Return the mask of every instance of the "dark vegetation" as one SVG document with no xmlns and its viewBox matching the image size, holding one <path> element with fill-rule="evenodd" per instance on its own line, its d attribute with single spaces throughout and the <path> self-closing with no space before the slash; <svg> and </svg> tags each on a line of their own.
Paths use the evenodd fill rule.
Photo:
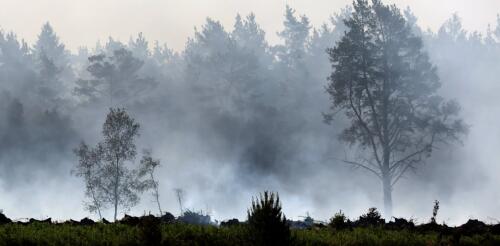
<svg viewBox="0 0 500 246">
<path fill-rule="evenodd" d="M 290 244 L 290 227 L 283 213 L 278 194 L 270 193 L 266 191 L 258 198 L 252 201 L 252 206 L 248 212 L 248 228 L 253 236 L 251 238 L 251 242 L 256 245 L 286 245 Z"/>
<path fill-rule="evenodd" d="M 309 215 L 301 221 L 287 220 L 282 212 L 278 194 L 265 192 L 254 200 L 248 212 L 247 221 L 241 222 L 235 218 L 218 224 L 211 221 L 209 216 L 191 211 L 185 211 L 183 215 L 176 218 L 168 212 L 163 216 L 146 215 L 138 217 L 127 215 L 114 223 L 109 223 L 104 219 L 97 222 L 87 218 L 77 221 L 54 222 L 49 218 L 45 220 L 30 219 L 24 222 L 10 220 L 0 212 L 0 245 L 166 245 L 498 245 L 500 241 L 500 224 L 488 225 L 480 221 L 472 219 L 460 226 L 450 227 L 444 224 L 438 224 L 433 216 L 429 223 L 415 225 L 414 221 L 401 218 L 394 218 L 388 223 L 382 218 L 376 208 L 370 208 L 367 213 L 360 216 L 357 220 L 351 221 L 341 212 L 336 213 L 328 224 L 315 222 Z"/>
</svg>

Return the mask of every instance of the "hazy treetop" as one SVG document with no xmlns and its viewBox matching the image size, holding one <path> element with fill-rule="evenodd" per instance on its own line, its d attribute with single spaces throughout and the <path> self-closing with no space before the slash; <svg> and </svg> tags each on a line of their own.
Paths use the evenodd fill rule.
<svg viewBox="0 0 500 246">
<path fill-rule="evenodd" d="M 127 42 L 130 36 L 142 32 L 151 40 L 156 40 L 167 43 L 176 50 L 184 48 L 186 40 L 192 33 L 194 26 L 200 26 L 204 23 L 207 16 L 220 20 L 226 29 L 230 29 L 237 13 L 245 16 L 251 12 L 255 13 L 258 22 L 266 33 L 268 39 L 272 44 L 280 41 L 275 31 L 282 30 L 283 20 L 276 17 L 283 16 L 286 4 L 307 16 L 313 26 L 320 26 L 334 12 L 342 7 L 352 4 L 352 0 L 316 0 L 313 5 L 309 0 L 277 1 L 258 0 L 252 1 L 241 0 L 227 1 L 222 0 L 202 1 L 187 0 L 183 1 L 170 0 L 160 1 L 112 0 L 105 1 L 93 0 L 84 1 L 48 0 L 34 0 L 25 2 L 31 7 L 20 7 L 17 1 L 0 0 L 1 9 L 0 16 L 1 27 L 7 30 L 15 30 L 18 35 L 27 39 L 28 43 L 33 43 L 36 39 L 42 24 L 49 21 L 70 50 L 75 51 L 81 46 L 93 43 L 97 40 L 106 41 L 109 35 L 116 38 L 123 42 Z M 457 12 L 463 21 L 464 28 L 468 30 L 478 30 L 485 33 L 488 22 L 494 24 L 496 20 L 496 15 L 500 7 L 500 1 L 488 0 L 467 1 L 445 0 L 438 1 L 432 0 L 386 0 L 385 3 L 395 3 L 402 9 L 409 5 L 418 17 L 418 24 L 424 28 L 431 27 L 435 32 L 452 13 Z"/>
</svg>

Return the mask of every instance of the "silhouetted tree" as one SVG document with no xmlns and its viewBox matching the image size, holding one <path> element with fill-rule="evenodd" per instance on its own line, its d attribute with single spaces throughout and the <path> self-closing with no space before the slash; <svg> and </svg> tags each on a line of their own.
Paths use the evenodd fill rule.
<svg viewBox="0 0 500 246">
<path fill-rule="evenodd" d="M 69 53 L 65 48 L 64 44 L 60 42 L 59 38 L 54 31 L 51 25 L 48 22 L 44 24 L 32 51 L 34 61 L 39 78 L 38 79 L 38 92 L 42 99 L 51 104 L 53 104 L 48 106 L 55 106 L 66 93 L 66 88 L 63 84 L 63 80 L 71 80 L 73 77 L 70 67 Z"/>
<path fill-rule="evenodd" d="M 129 41 L 128 46 L 133 55 L 139 59 L 143 60 L 143 61 L 149 57 L 150 56 L 150 52 L 148 46 L 148 42 L 145 38 L 141 31 L 135 39 L 131 37 Z"/>
<path fill-rule="evenodd" d="M 362 226 L 366 227 L 371 226 L 379 226 L 384 224 L 386 220 L 382 219 L 381 215 L 374 206 L 373 208 L 369 208 L 367 213 L 360 216 L 358 220 L 355 222 L 358 226 Z"/>
<path fill-rule="evenodd" d="M 342 211 L 340 210 L 339 212 L 335 213 L 335 214 L 329 221 L 329 226 L 337 230 L 341 230 L 347 228 L 350 224 L 350 222 Z"/>
<path fill-rule="evenodd" d="M 48 22 L 44 24 L 36 42 L 33 48 L 33 53 L 36 58 L 40 57 L 42 54 L 51 60 L 57 63 L 56 66 L 62 66 L 67 65 L 68 59 L 68 51 L 65 50 L 65 46 L 60 42 L 59 38 L 54 31 L 51 25 Z"/>
<path fill-rule="evenodd" d="M 290 229 L 285 216 L 282 212 L 281 204 L 279 198 L 279 194 L 266 191 L 262 194 L 260 194 L 260 198 L 252 199 L 252 207 L 247 211 L 248 219 L 248 225 L 250 228 L 252 240 L 257 245 L 288 245 L 290 242 Z"/>
<path fill-rule="evenodd" d="M 462 25 L 461 20 L 457 13 L 454 13 L 451 18 L 446 21 L 439 29 L 438 31 L 438 35 L 440 39 L 448 39 L 451 41 L 462 41 L 466 39 L 467 37 L 467 32 L 463 29 Z"/>
<path fill-rule="evenodd" d="M 306 16 L 300 16 L 298 19 L 295 15 L 295 10 L 287 5 L 286 7 L 284 25 L 284 30 L 277 33 L 284 41 L 284 45 L 278 48 L 278 56 L 280 60 L 284 62 L 287 66 L 294 67 L 301 65 L 301 63 L 297 63 L 305 58 L 307 43 L 311 27 L 309 20 Z"/>
<path fill-rule="evenodd" d="M 12 32 L 6 33 L 0 30 L 0 89 L 8 91 L 17 97 L 23 98 L 33 91 L 32 89 L 36 76 L 35 68 L 28 44 L 23 40 L 18 39 L 15 33 Z"/>
<path fill-rule="evenodd" d="M 327 90 L 331 97 L 332 109 L 343 110 L 350 121 L 350 126 L 343 131 L 340 138 L 352 145 L 357 144 L 360 148 L 357 160 L 343 160 L 353 166 L 365 169 L 377 176 L 382 182 L 386 217 L 392 216 L 392 191 L 394 186 L 408 170 L 414 169 L 428 157 L 436 145 L 456 140 L 468 129 L 458 116 L 461 107 L 454 101 L 446 101 L 436 93 L 440 85 L 436 70 L 423 50 L 421 39 L 414 34 L 397 7 L 382 4 L 380 0 L 373 0 L 371 5 L 367 0 L 356 0 L 354 4 L 354 14 L 344 22 L 349 30 L 334 48 L 328 50 L 333 70 Z M 325 115 L 327 121 L 332 120 L 332 115 Z"/>
<path fill-rule="evenodd" d="M 328 62 L 320 62 L 317 60 L 328 60 L 328 55 L 325 51 L 331 44 L 336 42 L 342 37 L 344 33 L 347 29 L 343 21 L 348 18 L 349 18 L 352 12 L 352 8 L 348 6 L 349 7 L 342 8 L 339 13 L 332 15 L 328 23 L 323 24 L 318 29 L 314 29 L 308 43 L 307 48 L 308 53 L 307 59 L 311 59 L 307 61 L 307 65 L 311 67 L 307 68 L 314 71 L 319 70 L 319 75 L 315 72 L 310 76 L 316 76 L 321 77 L 321 82 L 324 83 L 324 71 L 326 71 L 330 68 Z M 314 67 L 321 66 L 321 70 Z"/>
<path fill-rule="evenodd" d="M 257 86 L 259 84 L 251 82 L 259 82 L 257 74 L 251 72 L 258 68 L 257 57 L 253 55 L 252 50 L 246 50 L 240 47 L 231 37 L 230 33 L 226 32 L 224 28 L 220 22 L 208 19 L 200 31 L 197 31 L 194 38 L 188 41 L 185 53 L 186 69 L 185 80 L 192 89 L 200 106 L 205 108 L 211 114 L 241 114 L 246 111 L 246 103 L 250 101 L 255 94 L 252 85 Z"/>
<path fill-rule="evenodd" d="M 159 66 L 165 65 L 173 56 L 174 58 L 174 53 L 172 49 L 169 48 L 166 44 L 160 45 L 158 41 L 155 41 L 154 44 L 152 53 L 152 57 L 156 62 Z"/>
<path fill-rule="evenodd" d="M 277 68 L 275 72 L 281 74 L 277 79 L 282 85 L 285 96 L 278 101 L 282 103 L 285 108 L 292 108 L 292 112 L 295 110 L 300 110 L 303 102 L 308 100 L 308 93 L 311 89 L 310 82 L 311 84 L 309 71 L 307 70 L 306 59 L 308 51 L 308 42 L 311 29 L 309 19 L 304 15 L 296 17 L 295 10 L 287 5 L 285 12 L 285 20 L 283 21 L 284 29 L 277 33 L 283 42 L 283 45 L 278 45 L 274 47 L 277 59 Z"/>
<path fill-rule="evenodd" d="M 231 33 L 231 37 L 239 48 L 244 52 L 251 52 L 262 65 L 260 65 L 266 67 L 270 65 L 272 61 L 272 57 L 269 53 L 269 46 L 265 38 L 265 33 L 260 26 L 256 21 L 256 16 L 252 13 L 247 16 L 243 18 L 238 14 L 235 19 L 234 29 Z"/>
<path fill-rule="evenodd" d="M 127 46 L 123 43 L 122 42 L 111 37 L 109 37 L 107 42 L 105 43 L 104 47 L 100 47 L 101 48 L 99 52 L 96 52 L 96 54 L 101 53 L 103 53 L 108 56 L 113 56 L 114 52 L 118 50 L 125 49 L 127 49 Z M 96 46 L 96 50 L 100 49 L 97 47 Z"/>
<path fill-rule="evenodd" d="M 79 79 L 76 83 L 75 93 L 80 96 L 84 96 L 90 101 L 105 99 L 109 99 L 111 106 L 116 105 L 122 105 L 131 99 L 137 99 L 140 95 L 153 88 L 156 83 L 152 77 L 139 77 L 138 73 L 144 62 L 134 57 L 131 52 L 123 48 L 113 51 L 112 57 L 103 53 L 89 57 L 89 64 L 87 70 L 93 78 L 89 79 Z"/>
</svg>

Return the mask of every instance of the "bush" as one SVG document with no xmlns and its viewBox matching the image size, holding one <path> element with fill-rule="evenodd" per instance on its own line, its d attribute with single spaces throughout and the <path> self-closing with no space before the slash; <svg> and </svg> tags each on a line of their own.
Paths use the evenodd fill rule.
<svg viewBox="0 0 500 246">
<path fill-rule="evenodd" d="M 211 222 L 211 217 L 208 215 L 204 215 L 202 211 L 198 212 L 197 212 L 190 210 L 186 210 L 182 215 L 178 217 L 178 221 L 183 222 L 188 224 L 201 225 L 209 225 Z"/>
<path fill-rule="evenodd" d="M 7 217 L 4 215 L 2 210 L 0 210 L 0 225 L 10 223 L 13 221 L 11 220 Z"/>
<path fill-rule="evenodd" d="M 336 229 L 341 230 L 348 228 L 348 227 L 350 223 L 348 222 L 350 222 L 342 211 L 337 212 L 339 213 L 335 213 L 334 217 L 331 218 L 329 222 L 329 226 Z"/>
<path fill-rule="evenodd" d="M 359 219 L 356 223 L 359 226 L 365 227 L 368 226 L 378 226 L 383 225 L 385 224 L 385 220 L 381 218 L 381 216 L 379 212 L 378 212 L 376 208 L 372 207 L 373 208 L 369 208 L 368 213 L 365 214 L 360 216 Z"/>
<path fill-rule="evenodd" d="M 157 218 L 151 215 L 147 216 L 145 216 L 141 218 L 141 220 L 139 224 L 139 237 L 142 244 L 143 245 L 151 246 L 160 244 L 162 236 L 160 224 L 161 222 L 160 218 Z"/>
<path fill-rule="evenodd" d="M 161 222 L 166 223 L 171 223 L 175 221 L 175 216 L 172 214 L 168 212 L 164 212 L 166 213 L 160 217 L 161 221 Z"/>
<path fill-rule="evenodd" d="M 220 225 L 221 227 L 225 227 L 236 226 L 240 225 L 240 223 L 238 219 L 234 218 L 226 221 L 221 222 Z"/>
<path fill-rule="evenodd" d="M 254 242 L 257 245 L 289 245 L 291 236 L 290 228 L 285 216 L 283 214 L 278 194 L 266 191 L 265 190 L 264 194 L 260 194 L 260 199 L 252 199 L 252 206 L 248 211 L 248 224 L 250 232 L 250 241 Z"/>
</svg>

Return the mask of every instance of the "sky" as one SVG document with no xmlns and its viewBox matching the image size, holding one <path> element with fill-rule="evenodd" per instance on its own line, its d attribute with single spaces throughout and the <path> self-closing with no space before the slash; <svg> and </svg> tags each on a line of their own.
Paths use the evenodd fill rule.
<svg viewBox="0 0 500 246">
<path fill-rule="evenodd" d="M 157 40 L 176 50 L 182 50 L 188 37 L 192 36 L 194 28 L 203 24 L 207 16 L 221 21 L 227 29 L 231 29 L 237 12 L 244 15 L 254 12 L 259 23 L 266 32 L 268 40 L 272 43 L 278 42 L 277 31 L 281 30 L 283 18 L 277 18 L 284 15 L 284 9 L 287 4 L 296 9 L 298 13 L 307 15 L 313 26 L 317 27 L 327 20 L 330 15 L 346 5 L 351 4 L 352 0 L 291 0 L 287 1 L 271 0 L 123 0 L 91 0 L 79 1 L 57 0 L 0 0 L 0 27 L 5 30 L 14 30 L 21 37 L 30 43 L 34 41 L 43 23 L 49 21 L 69 49 L 75 51 L 80 46 L 92 44 L 98 40 L 105 41 L 110 36 L 121 41 L 128 41 L 129 37 L 142 31 L 149 40 Z M 496 0 L 386 0 L 385 3 L 394 3 L 402 9 L 409 5 L 419 19 L 419 26 L 435 30 L 456 11 L 462 19 L 465 30 L 485 31 L 488 23 L 495 23 L 497 13 L 500 12 L 500 1 Z"/>
</svg>

